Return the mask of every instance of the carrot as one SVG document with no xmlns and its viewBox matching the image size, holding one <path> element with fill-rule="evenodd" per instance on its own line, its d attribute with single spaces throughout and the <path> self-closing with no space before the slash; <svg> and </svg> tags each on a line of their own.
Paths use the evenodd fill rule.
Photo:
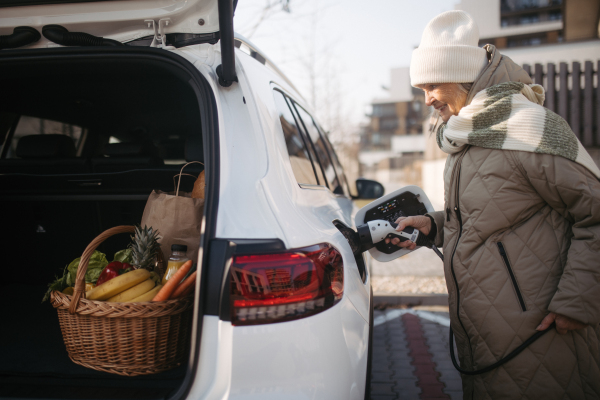
<svg viewBox="0 0 600 400">
<path fill-rule="evenodd" d="M 164 301 L 168 300 L 173 292 L 192 266 L 192 262 L 190 259 L 179 268 L 179 269 L 167 282 L 163 287 L 156 295 L 152 300 L 154 302 L 160 301 Z"/>
<path fill-rule="evenodd" d="M 195 284 L 196 276 L 197 272 L 193 272 L 189 277 L 178 286 L 172 294 L 170 298 L 174 299 L 175 298 L 181 297 L 181 296 L 185 291 L 188 287 L 196 285 Z"/>
<path fill-rule="evenodd" d="M 179 297 L 183 297 L 187 296 L 190 292 L 192 292 L 195 287 L 195 285 L 191 285 L 184 290 Z"/>
</svg>

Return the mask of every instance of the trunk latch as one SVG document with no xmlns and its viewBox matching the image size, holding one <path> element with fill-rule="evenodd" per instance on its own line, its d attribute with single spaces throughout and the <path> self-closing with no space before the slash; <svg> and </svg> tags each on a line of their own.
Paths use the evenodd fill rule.
<svg viewBox="0 0 600 400">
<path fill-rule="evenodd" d="M 166 40 L 166 36 L 165 29 L 169 24 L 172 20 L 169 18 L 163 18 L 158 21 L 158 26 L 154 20 L 145 20 L 144 22 L 148 24 L 148 27 L 153 29 L 154 33 L 154 37 L 150 47 L 159 47 L 163 48 L 167 47 Z"/>
</svg>

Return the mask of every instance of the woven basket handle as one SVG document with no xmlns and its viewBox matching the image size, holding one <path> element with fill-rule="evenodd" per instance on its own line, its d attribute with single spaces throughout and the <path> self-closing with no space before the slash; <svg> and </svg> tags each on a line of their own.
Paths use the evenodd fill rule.
<svg viewBox="0 0 600 400">
<path fill-rule="evenodd" d="M 96 237 L 86 248 L 81 257 L 77 272 L 75 285 L 74 288 L 74 293 L 69 308 L 69 313 L 74 314 L 78 306 L 81 297 L 85 297 L 85 276 L 91 256 L 99 245 L 111 236 L 122 233 L 134 233 L 135 229 L 134 226 L 126 225 L 118 226 L 108 229 Z"/>
</svg>

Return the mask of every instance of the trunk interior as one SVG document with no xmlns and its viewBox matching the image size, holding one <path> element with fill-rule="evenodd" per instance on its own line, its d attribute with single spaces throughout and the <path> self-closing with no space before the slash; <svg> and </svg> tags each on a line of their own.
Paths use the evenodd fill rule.
<svg viewBox="0 0 600 400">
<path fill-rule="evenodd" d="M 174 177 L 185 162 L 204 161 L 202 141 L 201 107 L 198 96 L 199 88 L 192 86 L 189 74 L 171 60 L 160 60 L 159 52 L 103 54 L 92 49 L 56 49 L 14 53 L 9 63 L 4 60 L 7 52 L 0 53 L 0 143 L 4 143 L 0 160 L 0 219 L 3 223 L 0 232 L 4 259 L 3 278 L 0 282 L 0 300 L 4 306 L 0 312 L 0 397 L 21 398 L 166 398 L 172 396 L 182 384 L 188 368 L 188 356 L 178 368 L 157 374 L 133 377 L 126 377 L 92 370 L 73 363 L 67 355 L 56 312 L 49 301 L 41 302 L 49 283 L 62 274 L 63 268 L 82 253 L 91 240 L 106 229 L 119 225 L 132 225 L 140 222 L 147 197 L 153 190 L 174 191 Z M 110 261 L 116 251 L 126 248 L 130 240 L 129 235 L 121 234 L 108 239 L 98 248 Z M 183 176 L 180 190 L 190 192 L 202 165 L 194 163 L 184 170 L 195 177 Z"/>
</svg>

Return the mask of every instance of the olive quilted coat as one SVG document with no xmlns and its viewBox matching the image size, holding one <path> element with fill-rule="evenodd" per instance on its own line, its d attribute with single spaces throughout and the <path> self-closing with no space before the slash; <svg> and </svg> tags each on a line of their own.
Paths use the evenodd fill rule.
<svg viewBox="0 0 600 400">
<path fill-rule="evenodd" d="M 555 312 L 589 324 L 586 328 L 559 335 L 553 328 L 512 360 L 490 372 L 479 375 L 462 375 L 464 399 L 599 399 L 600 392 L 600 181 L 583 166 L 559 156 L 468 146 L 462 151 L 448 156 L 444 174 L 446 210 L 431 214 L 437 225 L 436 245 L 444 247 L 444 266 L 449 295 L 451 326 L 454 332 L 461 367 L 467 370 L 482 369 L 501 359 L 535 333 L 535 329 L 549 312 Z M 479 76 L 472 89 L 477 90 L 507 81 L 530 83 L 529 77 L 509 59 L 500 55 L 490 46 L 490 66 Z"/>
</svg>

